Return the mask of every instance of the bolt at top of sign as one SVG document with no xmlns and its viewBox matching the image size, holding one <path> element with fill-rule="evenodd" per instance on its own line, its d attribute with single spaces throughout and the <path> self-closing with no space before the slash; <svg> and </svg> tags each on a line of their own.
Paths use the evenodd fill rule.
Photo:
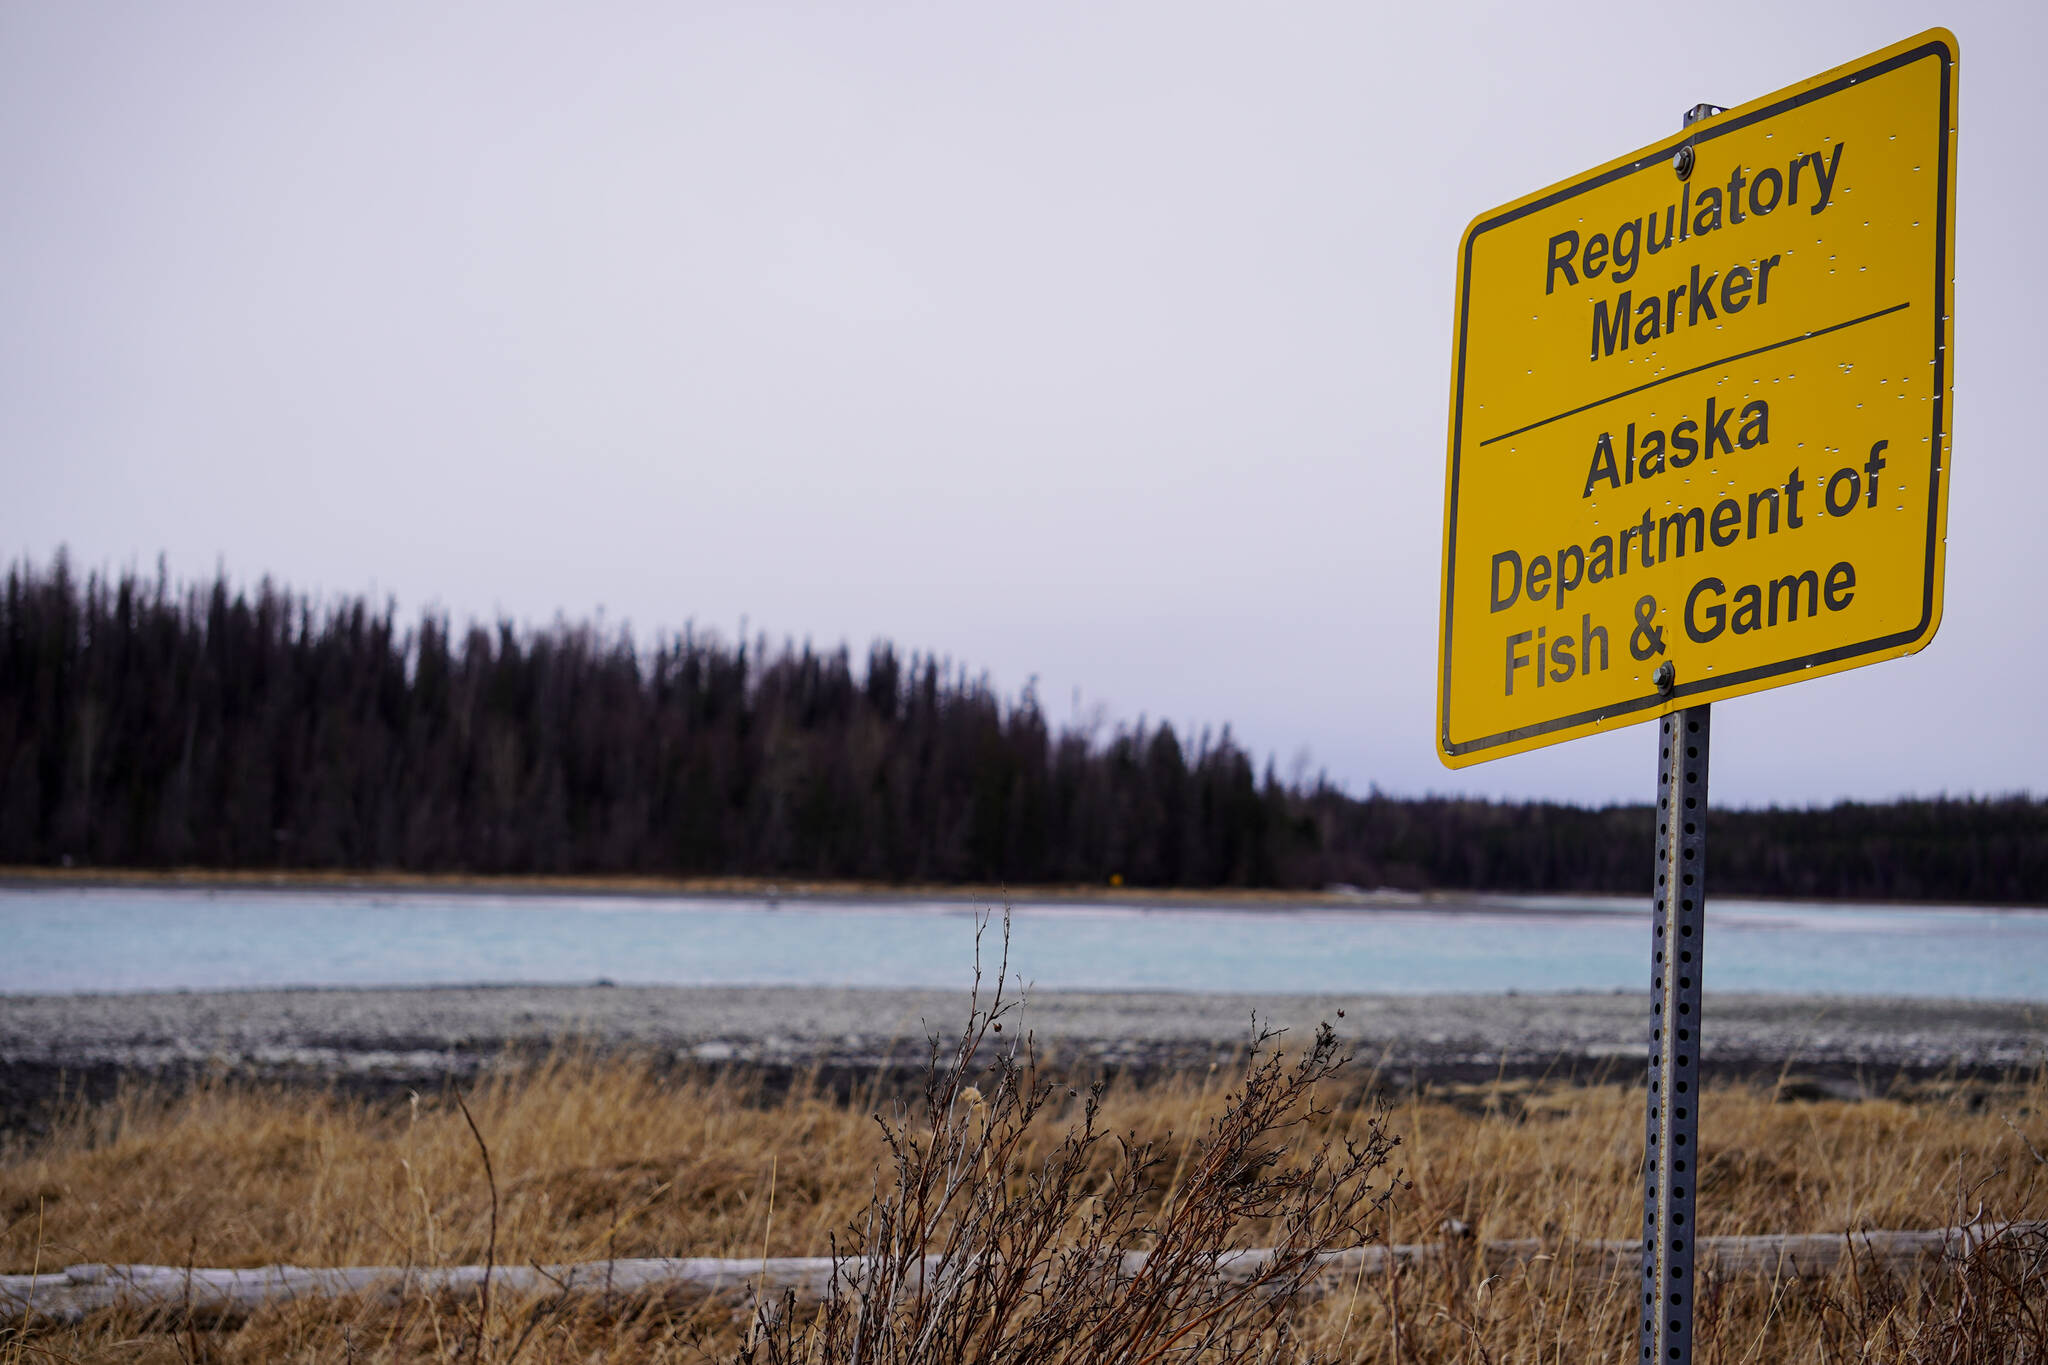
<svg viewBox="0 0 2048 1365">
<path fill-rule="evenodd" d="M 1688 141 L 1679 147 L 1673 158 L 1673 167 L 1680 180 L 1689 178 L 1695 166 L 1696 157 L 1692 143 Z M 1688 127 L 1697 122 L 1726 111 L 1724 107 L 1702 102 L 1694 106 L 1684 115 L 1683 124 Z"/>
</svg>

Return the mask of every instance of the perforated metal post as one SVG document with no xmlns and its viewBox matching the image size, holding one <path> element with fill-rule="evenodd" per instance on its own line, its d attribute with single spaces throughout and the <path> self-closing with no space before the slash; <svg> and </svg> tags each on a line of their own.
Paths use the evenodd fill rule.
<svg viewBox="0 0 2048 1365">
<path fill-rule="evenodd" d="M 1711 708 L 1699 705 L 1662 718 L 1659 727 L 1660 746 L 1653 940 L 1653 1009 L 1648 1074 L 1643 1275 L 1642 1358 L 1646 1365 L 1683 1365 L 1691 1360 L 1695 1258 L 1694 1192 L 1696 1187 L 1699 1090 L 1698 1078 L 1705 895 L 1705 841 Z"/>
</svg>

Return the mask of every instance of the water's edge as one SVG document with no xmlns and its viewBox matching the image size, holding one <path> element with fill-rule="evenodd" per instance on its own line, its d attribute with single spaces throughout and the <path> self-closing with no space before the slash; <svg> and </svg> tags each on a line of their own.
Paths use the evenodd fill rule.
<svg viewBox="0 0 2048 1365">
<path fill-rule="evenodd" d="M 0 1127 L 29 1127 L 57 1093 L 96 1098 L 138 1078 L 179 1085 L 198 1079 L 241 1079 L 400 1097 L 559 1053 L 629 1055 L 667 1072 L 739 1068 L 778 1087 L 808 1076 L 831 1089 L 914 1080 L 928 1060 L 932 1037 L 955 1037 L 970 1009 L 966 991 L 816 988 L 503 987 L 22 996 L 0 998 Z M 1481 1083 L 1502 1079 L 1623 1080 L 1640 1077 L 1649 1020 L 1647 994 L 1417 995 L 1029 991 L 1001 1040 L 1031 1047 L 1051 1066 L 1069 1073 L 1140 1078 L 1231 1065 L 1249 1044 L 1253 1020 L 1298 1039 L 1328 1021 L 1353 1053 L 1360 1084 Z M 2003 1078 L 2042 1064 L 2048 1053 L 2048 1008 L 2037 1004 L 1865 997 L 1829 1000 L 1709 993 L 1702 1054 L 1711 1079 L 1785 1079 L 1809 1093 L 1862 1095 L 1928 1079 Z"/>
<path fill-rule="evenodd" d="M 1001 923 L 985 903 L 961 899 L 862 901 L 700 895 L 655 897 L 288 888 L 203 889 L 125 886 L 0 888 L 0 994 L 554 983 L 608 981 L 631 985 L 951 988 L 967 983 L 977 958 L 993 973 L 1002 954 Z M 1019 904 L 1011 910 L 1010 973 L 1050 990 L 1404 994 L 1641 990 L 1650 979 L 1648 905 L 1638 900 L 1584 897 L 1514 897 L 1453 904 L 1385 899 L 1277 907 L 1070 900 Z M 1724 901 L 1709 908 L 1704 977 L 1712 990 L 1799 995 L 2048 1000 L 2048 911 Z"/>
</svg>

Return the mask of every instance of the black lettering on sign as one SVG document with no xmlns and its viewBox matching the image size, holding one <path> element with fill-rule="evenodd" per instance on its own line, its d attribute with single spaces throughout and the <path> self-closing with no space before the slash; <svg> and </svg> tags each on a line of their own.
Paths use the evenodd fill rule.
<svg viewBox="0 0 2048 1365">
<path fill-rule="evenodd" d="M 1816 216 L 1828 207 L 1839 170 L 1841 157 L 1846 144 L 1838 143 L 1833 147 L 1830 159 L 1826 167 L 1822 167 L 1819 152 L 1808 153 L 1807 160 L 1812 163 L 1819 190 L 1819 198 L 1809 211 Z"/>
<path fill-rule="evenodd" d="M 1591 542 L 1587 581 L 1594 584 L 1605 582 L 1614 576 L 1615 545 L 1613 539 L 1606 535 L 1601 535 Z"/>
<path fill-rule="evenodd" d="M 1717 277 L 1715 273 L 1707 274 L 1703 283 L 1699 266 L 1695 264 L 1691 269 L 1689 298 L 1687 318 L 1688 325 L 1698 325 L 1703 312 L 1706 321 L 1713 321 L 1717 316 L 1712 300 L 1712 287 Z"/>
<path fill-rule="evenodd" d="M 1741 506 L 1732 498 L 1722 498 L 1716 505 L 1712 514 L 1710 534 L 1715 546 L 1725 548 L 1734 544 L 1740 538 Z"/>
<path fill-rule="evenodd" d="M 1611 661 L 1608 628 L 1594 624 L 1590 613 L 1582 613 L 1580 629 L 1575 637 L 1566 626 L 1555 639 L 1547 638 L 1547 627 L 1505 635 L 1503 686 L 1505 695 L 1514 696 L 1518 681 L 1526 686 L 1530 680 L 1517 677 L 1526 668 L 1538 689 L 1610 669 Z"/>
<path fill-rule="evenodd" d="M 1579 234 L 1574 230 L 1568 230 L 1550 239 L 1549 254 L 1546 271 L 1546 295 L 1554 292 L 1557 274 L 1562 273 L 1569 285 L 1577 285 L 1580 279 L 1573 266 L 1573 259 L 1579 247 Z"/>
<path fill-rule="evenodd" d="M 1661 430 L 1651 429 L 1644 437 L 1640 456 L 1637 460 L 1637 471 L 1641 477 L 1647 480 L 1662 474 L 1666 467 L 1666 436 Z M 1631 425 L 1631 444 L 1633 448 L 1633 425 Z"/>
<path fill-rule="evenodd" d="M 1810 172 L 1817 194 L 1809 198 L 1809 213 L 1822 213 L 1832 201 L 1845 144 L 1836 143 L 1824 161 L 1818 149 L 1793 157 L 1782 174 L 1774 165 L 1753 173 L 1739 165 L 1731 171 L 1727 185 L 1696 189 L 1690 180 L 1683 185 L 1678 201 L 1618 224 L 1611 232 L 1596 231 L 1583 239 L 1576 229 L 1563 230 L 1547 241 L 1544 265 L 1544 291 L 1546 295 L 1605 276 L 1614 284 L 1624 284 L 1635 276 L 1644 253 L 1654 256 L 1682 242 L 1773 213 L 1781 204 L 1799 204 L 1802 178 Z M 1774 257 L 1758 266 L 1756 303 L 1765 303 L 1768 269 L 1778 262 Z M 1667 334 L 1678 321 L 1672 307 L 1663 308 L 1662 328 Z M 1629 311 L 1626 305 L 1608 309 L 1608 323 Z M 1646 298 L 1639 327 L 1650 318 L 1651 300 Z"/>
<path fill-rule="evenodd" d="M 1597 439 L 1582 493 L 1582 498 L 1591 497 L 1596 482 L 1605 482 L 1613 489 L 1621 488 L 1621 479 L 1610 433 L 1603 431 Z"/>
<path fill-rule="evenodd" d="M 1719 229 L 1722 224 L 1722 203 L 1721 190 L 1717 187 L 1708 187 L 1699 194 L 1693 219 L 1692 236 L 1702 236 Z"/>
<path fill-rule="evenodd" d="M 1520 555 L 1511 549 L 1497 553 L 1492 559 L 1492 584 L 1490 612 L 1496 613 L 1512 606 L 1519 598 L 1522 586 L 1523 567 Z M 1504 595 L 1502 587 L 1502 569 L 1510 570 L 1512 576 Z"/>
<path fill-rule="evenodd" d="M 1739 265 L 1730 268 L 1724 277 L 1720 293 L 1722 310 L 1731 317 L 1750 305 L 1749 293 L 1753 282 L 1752 272 L 1747 268 Z"/>
<path fill-rule="evenodd" d="M 1557 576 L 1555 601 L 1557 609 L 1562 610 L 1567 593 L 1579 587 L 1583 581 L 1585 566 L 1585 555 L 1581 546 L 1571 545 L 1558 551 L 1555 558 Z"/>
<path fill-rule="evenodd" d="M 1670 462 L 1673 467 L 1682 468 L 1691 464 L 1699 453 L 1699 441 L 1689 434 L 1698 430 L 1698 423 L 1688 417 L 1673 426 L 1671 440 L 1673 451 Z M 1680 451 L 1684 452 L 1684 458 L 1678 457 Z"/>
<path fill-rule="evenodd" d="M 1889 463 L 1883 458 L 1881 452 L 1888 447 L 1889 441 L 1881 440 L 1874 443 L 1864 466 L 1864 471 L 1867 479 L 1866 496 L 1866 506 L 1875 509 L 1878 490 L 1878 475 Z"/>
<path fill-rule="evenodd" d="M 1757 539 L 1760 508 L 1768 508 L 1768 525 L 1766 533 L 1773 534 L 1778 532 L 1780 511 L 1779 490 L 1775 487 L 1751 493 L 1748 499 L 1748 538 Z"/>
<path fill-rule="evenodd" d="M 1634 609 L 1635 624 L 1629 639 L 1631 656 L 1640 661 L 1645 661 L 1654 656 L 1665 652 L 1663 628 L 1653 624 L 1658 609 L 1654 596 L 1646 595 L 1638 599 Z"/>
<path fill-rule="evenodd" d="M 1775 167 L 1768 167 L 1758 172 L 1750 185 L 1749 206 L 1752 214 L 1758 216 L 1767 215 L 1775 210 L 1784 193 L 1784 178 Z M 1770 188 L 1769 199 L 1764 198 L 1764 189 L 1767 184 Z"/>
<path fill-rule="evenodd" d="M 1779 623 L 1779 606 L 1782 593 L 1786 607 L 1785 621 L 1798 620 L 1799 589 L 1803 587 L 1807 594 L 1806 614 L 1810 617 L 1819 614 L 1819 577 L 1814 570 L 1809 569 L 1798 575 L 1788 575 L 1772 581 L 1769 592 L 1767 624 L 1775 626 Z"/>
<path fill-rule="evenodd" d="M 1659 523 L 1659 562 L 1675 557 L 1683 557 L 1686 552 L 1686 532 L 1692 531 L 1694 553 L 1704 551 L 1705 515 L 1701 508 L 1694 507 L 1665 516 Z M 1674 551 L 1670 538 L 1675 528 L 1677 535 Z"/>
<path fill-rule="evenodd" d="M 1603 355 L 1613 355 L 1617 347 L 1625 351 L 1629 344 L 1628 320 L 1632 304 L 1632 292 L 1624 290 L 1614 302 L 1611 317 L 1608 300 L 1597 300 L 1594 305 L 1592 344 L 1592 359 L 1599 360 Z"/>
<path fill-rule="evenodd" d="M 1568 634 L 1560 636 L 1551 646 L 1552 667 L 1550 674 L 1551 681 L 1560 683 L 1568 681 L 1573 677 L 1575 667 L 1573 638 Z"/>
<path fill-rule="evenodd" d="M 1840 517 L 1854 509 L 1859 499 L 1861 476 L 1855 467 L 1843 467 L 1830 476 L 1825 488 L 1825 499 L 1828 512 L 1832 516 Z"/>
<path fill-rule="evenodd" d="M 1758 280 L 1756 301 L 1760 306 L 1768 303 L 1768 287 L 1771 271 L 1779 266 L 1781 259 L 1779 255 L 1773 255 L 1759 262 Z"/>
<path fill-rule="evenodd" d="M 1614 283 L 1625 283 L 1633 277 L 1637 269 L 1640 248 L 1641 230 L 1640 220 L 1631 220 L 1615 232 L 1612 245 L 1613 267 L 1611 278 Z"/>
<path fill-rule="evenodd" d="M 1732 453 L 1733 448 L 1727 433 L 1727 425 L 1734 412 L 1732 408 L 1721 408 L 1716 416 L 1716 400 L 1709 396 L 1704 429 L 1705 435 L 1706 455 L 1709 460 L 1715 457 L 1717 445 L 1721 453 Z"/>
<path fill-rule="evenodd" d="M 1634 329 L 1634 339 L 1637 345 L 1645 345 L 1658 339 L 1663 330 L 1663 315 L 1656 293 L 1646 295 L 1637 311 L 1637 319 Z"/>
<path fill-rule="evenodd" d="M 1830 612 L 1844 610 L 1854 598 L 1853 590 L 1856 580 L 1853 566 L 1845 561 L 1832 566 L 1826 578 L 1822 598 Z"/>
<path fill-rule="evenodd" d="M 1725 627 L 1726 608 L 1714 601 L 1704 608 L 1696 607 L 1702 596 L 1710 593 L 1717 598 L 1725 593 L 1725 583 L 1717 577 L 1706 577 L 1698 581 L 1688 594 L 1684 609 L 1684 624 L 1690 639 L 1697 644 L 1709 644 L 1720 635 Z"/>
<path fill-rule="evenodd" d="M 1845 610 L 1854 599 L 1855 572 L 1847 561 L 1836 563 L 1823 578 L 1811 569 L 1772 579 L 1767 587 L 1755 584 L 1740 585 L 1731 595 L 1723 579 L 1708 576 L 1697 581 L 1686 595 L 1681 620 L 1688 637 L 1696 644 L 1710 644 L 1725 632 L 1738 635 L 1799 622 L 1803 605 L 1805 618 L 1812 621 L 1824 610 L 1829 613 Z"/>
<path fill-rule="evenodd" d="M 1741 409 L 1741 424 L 1736 443 L 1740 448 L 1748 450 L 1768 443 L 1769 417 L 1768 404 L 1762 400 L 1753 400 Z"/>
<path fill-rule="evenodd" d="M 1755 583 L 1738 587 L 1734 595 L 1734 612 L 1729 625 L 1730 632 L 1738 635 L 1747 634 L 1762 627 L 1762 591 Z"/>
<path fill-rule="evenodd" d="M 1600 651 L 1599 671 L 1605 671 L 1609 668 L 1608 635 L 1606 627 L 1593 625 L 1589 614 L 1582 614 L 1582 627 L 1580 641 L 1580 670 L 1582 674 L 1592 671 L 1592 646 L 1597 643 Z"/>
<path fill-rule="evenodd" d="M 1666 207 L 1664 214 L 1662 241 L 1658 236 L 1657 219 L 1654 212 L 1648 216 L 1645 245 L 1650 254 L 1659 254 L 1673 243 L 1675 205 Z"/>
<path fill-rule="evenodd" d="M 1521 631 L 1506 636 L 1505 695 L 1512 696 L 1514 692 L 1516 669 L 1530 666 L 1531 656 L 1518 647 L 1532 641 L 1533 632 Z"/>
<path fill-rule="evenodd" d="M 1642 435 L 1638 446 L 1637 423 L 1627 423 L 1622 456 L 1618 457 L 1613 432 L 1603 431 L 1596 438 L 1582 490 L 1582 498 L 1590 498 L 1598 485 L 1613 491 L 1636 481 L 1655 478 L 1669 468 L 1685 468 L 1701 453 L 1701 441 L 1692 434 L 1703 431 L 1706 457 L 1764 446 L 1770 442 L 1770 414 L 1767 400 L 1752 400 L 1739 410 L 1722 407 L 1716 395 L 1707 395 L 1705 426 L 1691 417 L 1682 418 L 1666 432 L 1653 427 Z"/>
</svg>

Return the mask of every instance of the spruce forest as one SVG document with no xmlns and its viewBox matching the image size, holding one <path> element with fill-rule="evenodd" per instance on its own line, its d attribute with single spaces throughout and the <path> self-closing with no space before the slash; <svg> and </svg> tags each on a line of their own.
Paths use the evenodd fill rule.
<svg viewBox="0 0 2048 1365">
<path fill-rule="evenodd" d="M 357 597 L 313 601 L 277 587 L 75 575 L 63 558 L 11 568 L 0 608 L 0 866 L 403 871 L 424 874 L 742 875 L 925 883 L 1100 884 L 1118 876 L 1131 886 L 1317 888 L 1330 886 L 1641 894 L 1651 873 L 1649 808 L 1355 796 L 1320 780 L 1283 781 L 1223 731 L 1190 735 L 1142 722 L 1102 734 L 1054 727 L 1032 694 L 998 696 L 984 680 L 929 655 L 732 642 L 688 631 L 643 641 L 585 624 L 462 626 L 432 614 L 410 623 Z M 2048 800 L 2014 796 L 1717 812 L 1710 858 L 1724 894 L 1999 902 L 2048 899 Z"/>
</svg>

